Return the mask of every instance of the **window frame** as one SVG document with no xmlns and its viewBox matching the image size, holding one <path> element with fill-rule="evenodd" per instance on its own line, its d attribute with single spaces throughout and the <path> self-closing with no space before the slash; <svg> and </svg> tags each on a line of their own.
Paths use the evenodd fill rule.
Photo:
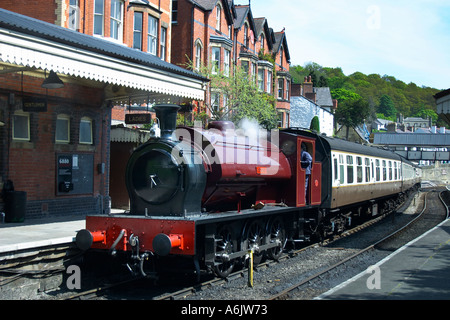
<svg viewBox="0 0 450 320">
<path fill-rule="evenodd" d="M 167 49 L 167 28 L 163 27 L 161 27 L 160 44 L 160 58 L 164 61 L 166 61 Z"/>
<path fill-rule="evenodd" d="M 111 5 L 110 26 L 110 37 L 115 40 L 122 43 L 123 41 L 123 25 L 124 25 L 123 21 L 124 13 L 123 15 L 124 6 L 124 2 L 121 0 L 111 0 Z M 116 4 L 119 8 L 118 12 L 116 6 Z M 116 28 L 114 28 L 114 24 L 116 24 Z M 115 33 L 117 33 L 117 37 L 116 38 Z M 114 16 L 117 15 L 119 16 Z"/>
<path fill-rule="evenodd" d="M 78 0 L 70 0 L 69 2 L 69 6 L 68 11 L 69 9 L 68 16 L 68 29 L 70 29 L 76 31 L 79 29 L 79 25 L 80 13 Z"/>
<path fill-rule="evenodd" d="M 265 84 L 264 86 L 265 80 L 264 82 L 265 76 L 265 70 L 262 68 L 258 68 L 258 74 L 257 79 L 258 85 L 258 89 L 260 92 L 264 92 L 264 90 Z"/>
<path fill-rule="evenodd" d="M 94 0 L 94 6 L 93 25 L 93 35 L 96 36 L 104 36 L 105 28 L 104 18 L 105 16 L 105 4 L 104 0 Z M 97 12 L 98 7 L 97 6 L 97 2 L 99 5 L 101 1 L 102 8 L 102 12 Z M 101 20 L 101 33 L 97 33 L 96 31 L 96 27 L 98 27 Z"/>
<path fill-rule="evenodd" d="M 82 144 L 88 145 L 92 145 L 94 144 L 93 137 L 93 119 L 89 117 L 83 117 L 80 119 L 79 134 L 79 143 Z M 82 140 L 82 123 L 89 123 L 90 129 L 90 139 L 89 141 L 85 140 Z"/>
<path fill-rule="evenodd" d="M 212 71 L 211 69 L 212 74 L 216 75 L 220 73 L 221 69 L 221 47 L 217 47 L 215 46 L 211 48 L 211 53 Z M 218 56 L 215 54 L 218 53 Z"/>
<path fill-rule="evenodd" d="M 267 84 L 266 91 L 266 92 L 270 94 L 272 93 L 272 89 L 273 73 L 271 70 L 268 70 L 267 75 L 267 81 L 266 86 Z"/>
<path fill-rule="evenodd" d="M 355 180 L 354 177 L 354 162 L 353 155 L 347 155 L 346 158 L 347 179 L 347 184 L 353 184 Z"/>
<path fill-rule="evenodd" d="M 147 52 L 155 56 L 159 55 L 158 54 L 158 31 L 159 19 L 149 14 L 148 16 L 147 39 Z M 154 30 L 151 30 L 152 27 L 154 27 Z"/>
<path fill-rule="evenodd" d="M 341 154 L 339 154 L 339 181 L 342 186 L 345 182 L 345 173 L 344 156 Z"/>
<path fill-rule="evenodd" d="M 216 8 L 216 25 L 215 29 L 220 32 L 221 30 L 221 15 L 222 9 L 219 3 L 218 5 L 217 3 Z"/>
<path fill-rule="evenodd" d="M 202 41 L 198 39 L 196 42 L 195 49 L 195 69 L 196 71 L 200 71 L 201 66 L 202 62 L 202 58 L 203 46 Z"/>
<path fill-rule="evenodd" d="M 230 63 L 231 55 L 231 51 L 227 49 L 224 49 L 224 75 L 228 77 L 230 76 L 230 69 L 231 61 Z"/>
<path fill-rule="evenodd" d="M 369 158 L 365 158 L 364 160 L 365 172 L 365 182 L 368 183 L 370 182 L 371 178 L 371 168 L 370 164 L 371 162 Z"/>
<path fill-rule="evenodd" d="M 55 126 L 55 143 L 60 144 L 66 144 L 70 143 L 70 116 L 66 114 L 58 114 L 56 119 Z M 58 139 L 58 122 L 59 120 L 63 120 L 67 121 L 67 139 Z"/>
<path fill-rule="evenodd" d="M 362 157 L 360 156 L 356 156 L 356 169 L 357 167 L 356 182 L 359 183 L 363 183 L 364 181 L 364 177 L 363 164 Z"/>
<path fill-rule="evenodd" d="M 135 11 L 133 15 L 133 48 L 138 50 L 142 50 L 143 42 L 142 36 L 143 32 L 143 12 L 139 12 Z M 136 24 L 137 20 L 136 17 L 140 16 L 140 26 Z M 136 40 L 138 36 L 139 41 L 137 44 Z M 141 27 L 138 30 L 137 27 Z"/>
<path fill-rule="evenodd" d="M 278 81 L 278 91 L 277 96 L 278 100 L 283 100 L 284 98 L 284 78 L 279 78 Z"/>
<path fill-rule="evenodd" d="M 15 141 L 29 141 L 31 140 L 30 125 L 30 114 L 22 111 L 17 111 L 13 114 L 12 129 L 12 139 Z M 25 117 L 26 119 L 27 124 L 26 137 L 18 136 L 16 136 L 16 117 Z"/>
</svg>

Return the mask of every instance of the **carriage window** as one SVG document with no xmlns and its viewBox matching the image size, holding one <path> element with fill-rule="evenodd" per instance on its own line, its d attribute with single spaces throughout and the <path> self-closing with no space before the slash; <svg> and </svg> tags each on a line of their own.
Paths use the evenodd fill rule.
<svg viewBox="0 0 450 320">
<path fill-rule="evenodd" d="M 340 183 L 343 184 L 344 184 L 344 164 L 343 155 L 339 155 L 339 162 L 340 166 L 339 164 L 340 176 Z"/>
<path fill-rule="evenodd" d="M 357 183 L 359 183 L 363 182 L 363 175 L 362 158 L 360 157 L 356 157 L 357 171 Z"/>
<path fill-rule="evenodd" d="M 354 179 L 353 166 L 353 156 L 347 156 L 347 183 L 349 184 L 353 183 Z"/>
<path fill-rule="evenodd" d="M 388 162 L 389 172 L 389 179 L 391 182 L 393 178 L 392 165 L 392 161 L 390 161 Z"/>
<path fill-rule="evenodd" d="M 397 169 L 398 170 L 397 166 L 397 162 L 394 162 L 394 180 L 398 180 L 398 173 Z"/>
<path fill-rule="evenodd" d="M 369 158 L 365 158 L 365 181 L 368 182 L 370 181 L 370 162 Z"/>
<path fill-rule="evenodd" d="M 334 180 L 338 180 L 338 159 L 336 158 L 334 158 L 334 171 L 333 169 L 334 175 Z"/>
<path fill-rule="evenodd" d="M 383 177 L 383 181 L 386 181 L 387 179 L 387 174 L 386 161 L 384 160 L 382 160 Z"/>
<path fill-rule="evenodd" d="M 376 181 L 380 181 L 381 178 L 380 173 L 380 160 L 376 159 Z"/>
</svg>

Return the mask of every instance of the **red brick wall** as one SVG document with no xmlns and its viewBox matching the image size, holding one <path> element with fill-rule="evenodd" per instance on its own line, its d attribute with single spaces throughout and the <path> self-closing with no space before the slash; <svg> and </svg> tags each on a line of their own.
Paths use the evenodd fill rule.
<svg viewBox="0 0 450 320">
<path fill-rule="evenodd" d="M 17 111 L 22 110 L 22 96 L 46 98 L 46 90 L 41 87 L 43 78 L 23 75 L 23 94 L 21 88 L 21 73 L 3 75 L 0 79 L 0 105 L 5 115 L 5 126 L 0 127 L 3 132 L 3 138 L 0 142 L 0 152 L 8 154 L 0 167 L 1 181 L 12 180 L 16 191 L 27 191 L 27 201 L 32 204 L 36 201 L 44 201 L 48 204 L 42 207 L 47 210 L 49 201 L 90 197 L 95 198 L 99 196 L 108 194 L 108 171 L 104 175 L 97 173 L 97 164 L 102 163 L 108 164 L 109 118 L 110 111 L 106 108 L 101 109 L 103 90 L 76 85 L 66 81 L 64 88 L 48 90 L 47 105 L 47 112 L 28 112 L 30 119 L 30 141 L 13 140 L 10 117 Z M 92 154 L 94 158 L 93 187 L 93 194 L 77 195 L 58 195 L 56 178 L 57 174 L 56 158 L 58 153 L 71 154 Z M 67 114 L 70 118 L 70 143 L 66 144 L 55 143 L 55 135 L 56 119 L 58 114 Z M 84 145 L 79 143 L 79 122 L 84 115 L 90 117 L 93 121 L 93 145 Z M 14 105 L 10 104 L 11 93 L 14 95 Z"/>
<path fill-rule="evenodd" d="M 187 1 L 180 0 L 178 3 L 178 16 L 177 23 L 172 24 L 172 35 L 171 39 L 172 43 L 172 63 L 184 66 L 188 61 L 186 54 L 193 62 L 193 47 L 196 39 L 201 39 L 204 49 L 206 45 L 204 37 L 204 28 L 199 28 L 195 22 L 193 26 L 191 26 L 191 19 L 193 5 Z M 203 21 L 202 15 L 197 7 L 194 11 L 194 20 L 198 20 Z M 193 27 L 193 38 L 192 35 L 191 27 Z"/>
<path fill-rule="evenodd" d="M 18 13 L 38 19 L 54 24 L 57 18 L 55 11 L 57 6 L 56 5 L 55 0 L 41 0 L 37 1 L 19 0 L 2 0 L 0 3 L 0 7 L 4 9 Z"/>
</svg>

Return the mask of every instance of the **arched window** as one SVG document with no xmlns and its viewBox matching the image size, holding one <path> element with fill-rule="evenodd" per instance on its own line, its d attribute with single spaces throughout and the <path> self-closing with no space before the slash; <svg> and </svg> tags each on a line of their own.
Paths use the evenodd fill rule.
<svg viewBox="0 0 450 320">
<path fill-rule="evenodd" d="M 195 43 L 195 58 L 194 62 L 195 64 L 194 66 L 196 71 L 199 71 L 201 66 L 202 60 L 202 55 L 203 45 L 201 41 L 202 40 L 197 39 Z"/>
</svg>

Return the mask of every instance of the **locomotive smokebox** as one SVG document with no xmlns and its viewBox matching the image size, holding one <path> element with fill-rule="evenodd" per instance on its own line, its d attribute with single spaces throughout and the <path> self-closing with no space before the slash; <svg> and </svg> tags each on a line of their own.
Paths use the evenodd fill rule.
<svg viewBox="0 0 450 320">
<path fill-rule="evenodd" d="M 177 111 L 181 108 L 178 105 L 164 104 L 152 106 L 156 113 L 156 117 L 159 119 L 161 132 L 161 139 L 169 140 L 173 140 L 173 133 L 176 128 Z"/>
</svg>

